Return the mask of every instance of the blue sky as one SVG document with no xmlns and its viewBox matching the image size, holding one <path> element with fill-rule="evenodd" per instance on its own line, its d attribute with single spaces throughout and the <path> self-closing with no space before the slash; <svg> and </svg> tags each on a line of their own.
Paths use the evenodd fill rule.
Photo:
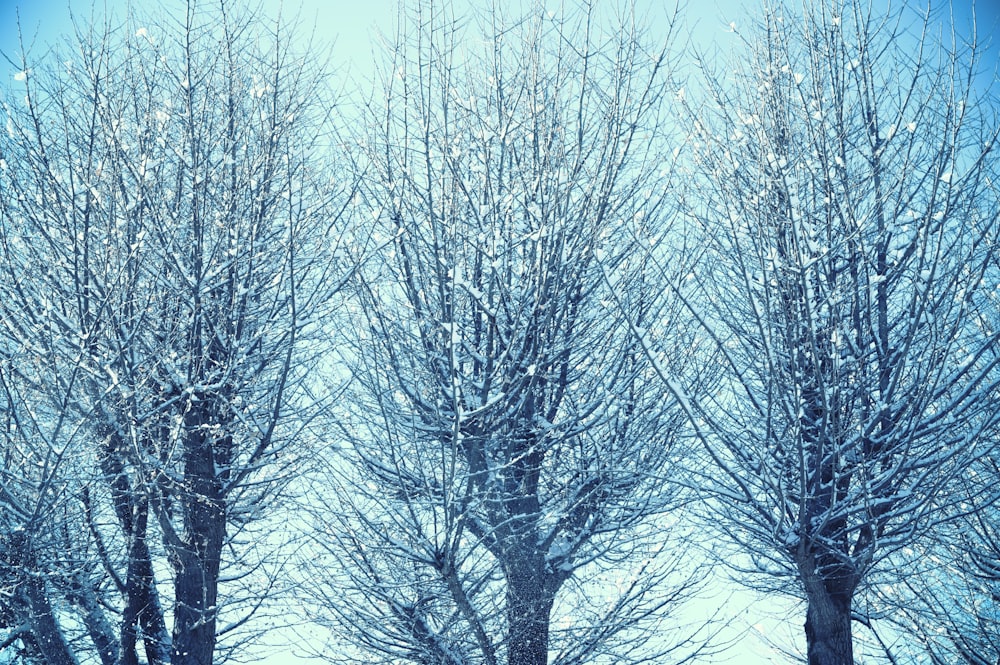
<svg viewBox="0 0 1000 665">
<path fill-rule="evenodd" d="M 264 12 L 270 14 L 299 15 L 305 28 L 315 25 L 319 41 L 332 45 L 334 60 L 342 71 L 364 75 L 370 70 L 373 54 L 373 37 L 378 31 L 391 32 L 399 0 L 263 0 Z M 127 15 L 129 0 L 0 0 L 0 52 L 9 57 L 18 54 L 18 24 L 25 42 L 36 57 L 74 28 L 69 13 L 85 25 L 92 14 L 99 16 L 108 13 L 121 17 Z M 734 42 L 729 27 L 731 21 L 738 26 L 747 20 L 747 9 L 756 7 L 758 2 L 733 0 L 688 0 L 683 8 L 685 28 L 681 37 L 689 37 L 696 46 L 705 49 L 717 46 L 726 51 Z M 973 0 L 930 0 L 935 15 L 943 20 L 952 15 L 959 31 L 967 32 L 973 16 Z M 975 4 L 976 21 L 981 39 L 1000 33 L 1000 0 L 979 0 Z M 636 0 L 640 10 L 650 18 L 652 31 L 676 0 Z M 984 58 L 984 67 L 993 70 L 1000 59 L 1000 35 Z M 0 59 L 0 83 L 21 69 Z M 160 0 L 157 4 L 166 11 L 183 9 L 186 0 Z M 456 0 L 456 5 L 488 6 L 488 0 Z M 914 10 L 927 7 L 927 0 L 903 0 Z M 150 4 L 132 1 L 133 5 L 148 8 Z M 248 0 L 247 4 L 253 5 L 257 0 Z M 885 0 L 875 0 L 876 6 Z"/>
<path fill-rule="evenodd" d="M 366 67 L 372 58 L 372 35 L 379 31 L 390 32 L 397 10 L 398 0 L 265 0 L 265 12 L 274 15 L 280 9 L 286 15 L 299 14 L 307 27 L 315 23 L 318 38 L 333 44 L 336 61 L 354 68 Z M 70 7 L 77 19 L 86 22 L 93 10 L 99 15 L 109 11 L 118 16 L 125 16 L 129 2 L 125 0 L 0 0 L 0 51 L 8 55 L 18 52 L 18 18 L 26 44 L 33 44 L 32 53 L 43 53 L 46 46 L 71 30 Z M 708 43 L 725 34 L 730 21 L 739 20 L 741 3 L 735 0 L 705 0 L 688 7 L 689 22 L 697 25 L 695 37 L 703 43 Z M 664 17 L 674 0 L 639 0 L 638 5 L 654 20 Z M 162 0 L 158 4 L 166 10 L 183 8 L 185 0 Z M 459 0 L 456 5 L 464 4 L 489 6 L 485 0 Z M 0 67 L 0 76 L 6 73 Z M 132 2 L 138 7 L 143 3 Z"/>
</svg>

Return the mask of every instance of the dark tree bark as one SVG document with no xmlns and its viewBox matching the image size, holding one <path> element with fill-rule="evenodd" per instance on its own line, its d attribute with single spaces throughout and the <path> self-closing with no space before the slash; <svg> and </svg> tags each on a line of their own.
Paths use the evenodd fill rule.
<svg viewBox="0 0 1000 665">
<path fill-rule="evenodd" d="M 212 433 L 220 422 L 225 422 L 212 406 L 214 398 L 203 396 L 188 405 L 185 420 L 184 455 L 184 486 L 176 499 L 183 516 L 183 532 L 168 538 L 175 574 L 175 613 L 171 657 L 171 665 L 212 665 L 215 646 L 219 578 L 222 549 L 225 539 L 227 519 L 223 486 L 228 474 L 219 470 L 228 468 L 231 461 L 226 453 L 232 449 L 232 442 L 224 436 L 218 440 Z"/>
<path fill-rule="evenodd" d="M 524 552 L 524 558 L 512 562 L 506 569 L 507 588 L 506 593 L 506 604 L 507 622 L 510 627 L 506 638 L 509 642 L 508 651 L 508 665 L 545 665 L 549 658 L 549 630 L 551 613 L 560 581 L 555 575 L 545 573 L 546 561 L 535 552 L 529 550 Z"/>
<path fill-rule="evenodd" d="M 82 611 L 82 619 L 97 655 L 103 665 L 116 665 L 120 662 L 117 635 L 106 614 L 106 609 L 100 605 L 99 598 L 100 589 L 95 589 L 85 573 L 80 572 L 73 578 L 72 589 L 68 595 L 68 600 Z"/>
<path fill-rule="evenodd" d="M 6 572 L 13 577 L 15 617 L 24 628 L 21 639 L 29 643 L 38 656 L 48 665 L 77 665 L 77 661 L 66 640 L 53 611 L 46 582 L 46 573 L 40 569 L 32 544 L 31 535 L 23 529 L 8 533 L 1 545 Z"/>
<path fill-rule="evenodd" d="M 130 477 L 126 465 L 129 455 L 119 433 L 106 426 L 98 426 L 94 431 L 103 441 L 99 461 L 103 477 L 110 490 L 112 505 L 126 544 L 126 569 L 121 591 L 125 594 L 116 652 L 120 665 L 138 665 L 138 629 L 141 625 L 147 662 L 151 665 L 164 665 L 170 662 L 168 634 L 156 582 L 148 540 L 149 500 L 144 488 Z M 94 529 L 94 538 L 100 538 L 100 534 Z M 106 413 L 105 422 L 113 422 Z"/>
<path fill-rule="evenodd" d="M 852 601 L 854 590 L 853 582 L 824 569 L 824 562 L 808 555 L 800 565 L 800 574 L 805 592 L 807 606 L 805 628 L 808 665 L 854 665 L 852 626 Z"/>
</svg>

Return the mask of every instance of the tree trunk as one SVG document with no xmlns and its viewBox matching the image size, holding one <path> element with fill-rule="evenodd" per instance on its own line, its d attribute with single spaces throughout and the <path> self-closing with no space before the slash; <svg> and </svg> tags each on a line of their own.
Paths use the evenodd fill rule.
<svg viewBox="0 0 1000 665">
<path fill-rule="evenodd" d="M 119 665 L 118 652 L 116 634 L 99 601 L 91 581 L 85 573 L 81 571 L 74 575 L 73 588 L 69 598 L 81 611 L 81 619 L 99 656 L 102 665 Z"/>
<path fill-rule="evenodd" d="M 554 596 L 545 580 L 544 575 L 532 570 L 527 570 L 528 566 L 522 566 L 525 562 L 521 561 L 516 563 L 508 574 L 506 598 L 508 623 L 508 665 L 546 665 L 548 656 L 550 616 L 554 601 Z"/>
<path fill-rule="evenodd" d="M 25 595 L 28 599 L 31 613 L 30 620 L 31 632 L 34 638 L 34 642 L 44 656 L 48 665 L 76 665 L 77 661 L 70 650 L 58 625 L 51 605 L 49 601 L 43 578 L 35 574 L 29 574 L 24 581 L 25 589 Z"/>
<path fill-rule="evenodd" d="M 216 637 L 215 633 L 216 623 L 218 574 L 212 575 L 211 567 L 199 551 L 205 548 L 192 546 L 175 554 L 176 569 L 175 590 L 175 612 L 170 665 L 212 665 Z"/>
<path fill-rule="evenodd" d="M 12 566 L 18 573 L 15 601 L 28 616 L 19 617 L 28 627 L 31 642 L 48 665 L 78 665 L 76 660 L 66 641 L 57 621 L 48 596 L 48 591 L 44 576 L 38 569 L 30 538 L 25 531 L 15 531 L 8 537 L 9 549 L 8 556 Z"/>
<path fill-rule="evenodd" d="M 800 566 L 800 574 L 806 591 L 807 611 L 805 626 L 808 660 L 808 665 L 854 665 L 851 614 L 851 608 L 854 585 L 851 581 L 835 575 L 822 573 L 813 558 L 809 557 L 808 563 Z"/>
<path fill-rule="evenodd" d="M 141 626 L 147 663 L 151 665 L 166 665 L 169 661 L 169 641 L 162 609 L 160 605 L 147 538 L 148 500 L 139 497 L 135 510 L 135 523 L 130 545 L 126 581 L 126 604 L 122 621 L 122 665 L 138 664 L 136 649 L 136 625 Z"/>
<path fill-rule="evenodd" d="M 809 665 L 853 665 L 853 652 L 850 605 L 844 606 L 828 597 L 824 599 L 809 598 L 808 603 L 807 616 L 805 624 Z"/>
<path fill-rule="evenodd" d="M 226 528 L 226 513 L 222 479 L 217 472 L 217 466 L 227 467 L 228 459 L 217 459 L 217 452 L 221 458 L 232 445 L 227 435 L 218 439 L 211 433 L 217 424 L 215 412 L 207 401 L 192 402 L 185 417 L 184 468 L 185 486 L 179 498 L 183 513 L 184 533 L 180 543 L 175 543 L 173 549 L 175 576 L 175 611 L 171 655 L 171 665 L 212 665 L 216 638 L 217 601 L 221 554 Z"/>
<path fill-rule="evenodd" d="M 169 662 L 169 638 L 156 584 L 147 538 L 148 530 L 149 503 L 141 488 L 133 485 L 126 468 L 129 448 L 111 427 L 105 425 L 98 428 L 98 435 L 104 443 L 100 460 L 101 468 L 111 491 L 114 509 L 127 543 L 127 566 L 125 584 L 125 606 L 122 613 L 117 660 L 120 665 L 138 665 L 139 661 L 137 650 L 138 626 L 142 628 L 147 662 L 151 665 L 164 665 Z M 104 415 L 107 422 L 114 421 L 113 415 Z"/>
</svg>

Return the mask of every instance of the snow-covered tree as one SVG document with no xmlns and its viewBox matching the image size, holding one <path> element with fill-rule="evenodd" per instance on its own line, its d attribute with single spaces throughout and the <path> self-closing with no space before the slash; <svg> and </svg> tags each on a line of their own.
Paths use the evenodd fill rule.
<svg viewBox="0 0 1000 665">
<path fill-rule="evenodd" d="M 953 518 L 893 559 L 892 564 L 900 573 L 886 575 L 888 584 L 879 585 L 877 596 L 872 605 L 880 619 L 891 626 L 892 632 L 904 637 L 906 643 L 898 643 L 892 651 L 897 660 L 908 657 L 942 665 L 956 663 L 967 665 L 994 665 L 1000 658 L 1000 520 L 997 515 L 998 483 L 1000 476 L 996 456 L 992 455 L 971 467 L 968 474 L 951 489 L 955 498 L 950 502 Z"/>
<path fill-rule="evenodd" d="M 189 1 L 181 14 L 158 21 L 82 29 L 58 59 L 24 60 L 17 88 L 4 104 L 5 130 L 0 138 L 0 338 L 7 425 L 3 448 L 3 561 L 15 556 L 15 540 L 48 547 L 44 557 L 34 548 L 19 594 L 27 596 L 30 621 L 19 640 L 55 663 L 93 654 L 107 665 L 139 662 L 207 665 L 216 661 L 218 636 L 242 626 L 266 599 L 227 592 L 222 570 L 234 591 L 241 576 L 261 574 L 266 567 L 246 571 L 266 543 L 248 543 L 248 534 L 287 479 L 307 371 L 313 361 L 312 322 L 325 313 L 343 275 L 329 258 L 339 237 L 338 191 L 323 134 L 331 106 L 324 105 L 325 80 L 308 53 L 292 49 L 286 24 Z M 101 600 L 61 629 L 65 602 L 84 603 L 65 570 L 88 573 Z M 68 659 L 52 657 L 45 645 L 75 641 Z M 52 545 L 73 537 L 72 557 L 88 557 L 78 565 Z M 44 619 L 61 638 L 49 640 L 34 623 Z M 53 610 L 32 603 L 35 586 Z M 79 628 L 90 634 L 90 647 L 73 634 Z"/>
<path fill-rule="evenodd" d="M 611 292 L 615 291 L 635 324 L 671 330 L 673 371 L 681 383 L 694 374 L 684 329 L 660 299 L 661 283 L 632 238 L 668 224 L 670 208 L 661 177 L 664 92 L 672 89 L 667 51 L 645 47 L 636 16 L 603 30 L 597 10 L 547 14 L 538 7 L 512 20 L 497 10 L 460 25 L 447 5 L 407 16 L 385 65 L 382 92 L 368 104 L 365 129 L 353 138 L 364 183 L 356 205 L 375 216 L 385 249 L 359 273 L 354 284 L 353 346 L 344 359 L 355 381 L 337 421 L 347 446 L 328 461 L 337 494 L 318 516 L 317 544 L 325 550 L 307 586 L 327 604 L 330 623 L 371 662 L 569 664 L 609 657 L 622 664 L 669 652 L 678 660 L 696 650 L 698 626 L 683 634 L 670 616 L 695 582 L 673 541 L 686 531 L 671 513 L 678 500 L 668 479 L 685 452 L 677 435 L 683 416 L 654 377 Z"/>
<path fill-rule="evenodd" d="M 19 382 L 12 380 L 9 363 L 27 359 L 15 356 L 6 358 L 0 381 L 4 419 L 0 471 L 0 586 L 0 653 L 17 655 L 25 663 L 71 665 L 76 662 L 69 642 L 61 630 L 54 611 L 63 593 L 84 615 L 93 610 L 100 585 L 100 572 L 87 557 L 86 529 L 80 511 L 75 510 L 73 492 L 78 487 L 72 461 L 87 442 L 79 434 L 79 421 L 71 417 L 61 418 L 51 410 L 27 400 Z"/>
<path fill-rule="evenodd" d="M 906 12 L 882 13 L 865 2 L 771 5 L 758 26 L 738 27 L 749 51 L 731 71 L 707 72 L 706 101 L 689 105 L 691 174 L 685 204 L 707 257 L 692 279 L 675 287 L 718 349 L 725 377 L 710 399 L 689 400 L 689 414 L 712 464 L 697 483 L 721 532 L 741 547 L 750 570 L 775 580 L 773 587 L 801 596 L 806 604 L 805 632 L 810 665 L 853 664 L 852 602 L 873 569 L 949 514 L 950 490 L 974 461 L 992 452 L 997 418 L 997 331 L 982 312 L 994 290 L 998 210 L 994 148 L 998 127 L 993 105 L 978 103 L 976 49 L 943 46 L 931 38 L 933 19 L 911 21 Z"/>
</svg>

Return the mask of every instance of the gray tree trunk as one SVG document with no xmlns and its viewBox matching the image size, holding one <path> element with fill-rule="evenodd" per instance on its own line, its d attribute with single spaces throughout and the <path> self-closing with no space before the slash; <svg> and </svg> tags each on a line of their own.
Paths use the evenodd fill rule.
<svg viewBox="0 0 1000 665">
<path fill-rule="evenodd" d="M 810 557 L 799 567 L 807 599 L 807 613 L 805 625 L 808 665 L 854 665 L 851 614 L 851 608 L 854 586 L 852 581 L 819 569 L 814 558 Z"/>
</svg>

